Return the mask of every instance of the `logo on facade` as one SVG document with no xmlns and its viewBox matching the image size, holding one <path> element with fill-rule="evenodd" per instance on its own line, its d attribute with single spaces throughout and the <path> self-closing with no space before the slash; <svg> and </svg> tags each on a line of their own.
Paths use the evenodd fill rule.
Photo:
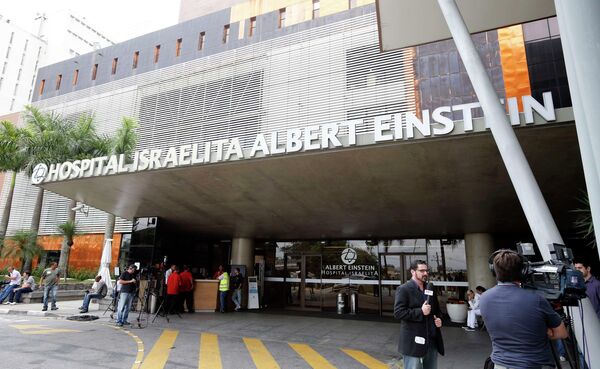
<svg viewBox="0 0 600 369">
<path fill-rule="evenodd" d="M 355 263 L 357 259 L 357 254 L 355 250 L 351 248 L 347 248 L 342 251 L 341 255 L 341 259 L 344 264 L 350 265 Z"/>
<path fill-rule="evenodd" d="M 41 184 L 44 180 L 45 179 L 48 172 L 48 167 L 46 164 L 40 163 L 41 164 L 37 164 L 34 168 L 31 176 L 31 180 L 32 184 Z"/>
</svg>

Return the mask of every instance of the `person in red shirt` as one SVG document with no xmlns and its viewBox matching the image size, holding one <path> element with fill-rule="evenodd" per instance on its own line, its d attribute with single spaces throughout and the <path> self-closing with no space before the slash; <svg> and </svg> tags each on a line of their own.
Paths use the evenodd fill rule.
<svg viewBox="0 0 600 369">
<path fill-rule="evenodd" d="M 217 270 L 213 275 L 213 279 L 218 279 L 219 275 L 220 277 L 222 273 L 223 275 L 224 269 L 222 265 L 219 265 L 218 269 Z"/>
<path fill-rule="evenodd" d="M 169 276 L 167 282 L 167 310 L 166 310 L 168 314 L 178 313 L 177 308 L 179 305 L 178 301 L 179 299 L 179 294 L 181 286 L 181 279 L 178 268 L 177 269 L 176 265 L 172 272 Z"/>
<path fill-rule="evenodd" d="M 183 312 L 183 306 L 184 300 L 188 313 L 194 313 L 193 302 L 193 288 L 194 286 L 192 273 L 190 271 L 188 265 L 183 265 L 183 271 L 180 275 L 181 282 L 180 291 L 180 301 L 181 305 L 180 307 L 180 311 Z"/>
</svg>

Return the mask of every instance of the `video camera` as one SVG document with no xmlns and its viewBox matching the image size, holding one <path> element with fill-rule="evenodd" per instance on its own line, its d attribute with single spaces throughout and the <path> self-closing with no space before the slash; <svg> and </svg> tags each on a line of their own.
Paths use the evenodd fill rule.
<svg viewBox="0 0 600 369">
<path fill-rule="evenodd" d="M 535 255 L 533 244 L 529 243 L 517 243 L 517 251 L 524 259 L 526 266 L 526 271 L 522 282 L 523 288 L 536 290 L 535 291 L 547 300 L 559 302 L 563 305 L 567 305 L 572 306 L 577 305 L 577 300 L 586 296 L 585 282 L 582 273 L 577 270 L 573 267 L 573 257 L 572 250 L 563 245 L 557 244 L 553 244 L 549 246 L 551 260 L 544 262 L 529 262 L 528 257 Z"/>
</svg>

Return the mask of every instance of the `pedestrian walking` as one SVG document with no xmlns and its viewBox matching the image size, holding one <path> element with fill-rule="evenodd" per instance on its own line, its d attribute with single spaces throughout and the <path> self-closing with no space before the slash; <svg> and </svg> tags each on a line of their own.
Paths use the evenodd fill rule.
<svg viewBox="0 0 600 369">
<path fill-rule="evenodd" d="M 49 268 L 45 269 L 42 274 L 40 281 L 40 287 L 42 287 L 44 292 L 43 297 L 43 306 L 42 311 L 47 311 L 48 307 L 48 299 L 51 298 L 51 310 L 57 310 L 56 299 L 57 292 L 60 279 L 60 271 L 56 262 L 52 262 Z"/>
</svg>

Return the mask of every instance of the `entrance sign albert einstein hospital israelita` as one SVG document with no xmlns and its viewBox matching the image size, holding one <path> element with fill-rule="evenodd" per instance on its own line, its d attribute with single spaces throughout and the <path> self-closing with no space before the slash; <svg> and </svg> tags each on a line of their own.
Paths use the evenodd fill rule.
<svg viewBox="0 0 600 369">
<path fill-rule="evenodd" d="M 35 166 L 31 178 L 32 184 L 118 174 L 205 164 L 263 157 L 300 152 L 357 146 L 357 126 L 364 124 L 367 119 L 358 119 L 350 121 L 309 126 L 302 128 L 292 128 L 283 133 L 257 134 L 250 149 L 243 149 L 239 138 L 231 138 L 198 144 L 187 144 L 166 149 L 145 149 L 134 153 L 131 159 L 121 155 L 106 156 L 69 162 L 48 165 L 41 163 Z M 478 102 L 459 105 L 438 107 L 430 114 L 429 110 L 423 110 L 421 119 L 411 112 L 384 115 L 371 118 L 373 126 L 372 133 L 374 143 L 414 139 L 417 130 L 422 137 L 436 137 L 451 134 L 455 128 L 455 122 L 446 115 L 454 111 L 462 111 L 464 133 L 473 132 L 472 110 L 481 107 Z M 522 96 L 525 125 L 534 123 L 533 111 L 537 112 L 547 122 L 556 120 L 551 92 L 544 92 L 543 97 L 543 104 L 528 96 Z M 509 98 L 507 102 L 510 121 L 512 125 L 521 125 L 517 98 Z"/>
</svg>

